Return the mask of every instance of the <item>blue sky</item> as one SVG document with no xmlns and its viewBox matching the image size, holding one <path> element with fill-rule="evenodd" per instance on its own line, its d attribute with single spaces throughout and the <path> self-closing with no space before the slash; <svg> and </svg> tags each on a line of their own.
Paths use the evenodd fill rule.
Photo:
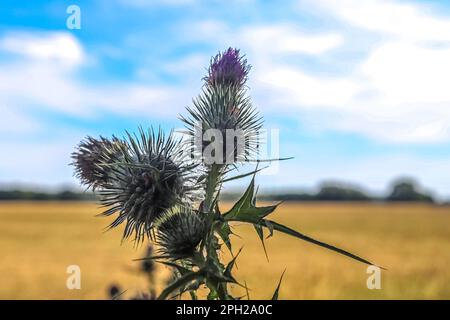
<svg viewBox="0 0 450 320">
<path fill-rule="evenodd" d="M 139 126 L 161 125 L 166 130 L 182 126 L 176 117 L 201 89 L 203 76 L 211 56 L 231 46 L 240 48 L 253 66 L 249 83 L 251 97 L 264 116 L 267 127 L 280 130 L 280 155 L 296 158 L 281 164 L 276 175 L 262 175 L 259 182 L 265 189 L 289 186 L 312 188 L 324 180 L 339 180 L 362 186 L 373 192 L 384 192 L 389 182 L 399 176 L 414 176 L 426 187 L 436 190 L 441 197 L 450 197 L 450 35 L 450 5 L 443 1 L 325 0 L 269 1 L 246 0 L 212 1 L 178 0 L 107 0 L 101 1 L 1 1 L 0 6 L 0 140 L 0 184 L 30 184 L 49 187 L 77 184 L 68 165 L 74 145 L 86 135 L 120 135 Z M 67 8 L 72 3 L 81 8 L 81 30 L 66 29 Z"/>
</svg>

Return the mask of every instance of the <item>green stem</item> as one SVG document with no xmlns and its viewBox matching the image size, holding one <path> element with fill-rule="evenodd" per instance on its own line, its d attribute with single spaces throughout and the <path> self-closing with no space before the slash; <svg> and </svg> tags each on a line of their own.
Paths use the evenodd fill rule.
<svg viewBox="0 0 450 320">
<path fill-rule="evenodd" d="M 218 191 L 218 186 L 220 179 L 222 173 L 223 165 L 217 164 L 212 164 L 208 172 L 205 189 L 205 199 L 203 209 L 208 214 L 209 218 L 209 226 L 212 228 L 214 221 L 216 217 L 215 206 L 215 200 L 217 199 L 219 190 Z M 229 296 L 226 283 L 218 283 L 215 281 L 206 281 L 206 285 L 212 292 L 216 292 L 219 299 L 224 300 L 228 299 Z M 215 264 L 220 264 L 219 258 L 215 251 L 217 249 L 210 247 L 215 245 L 216 241 L 214 241 L 215 234 L 213 230 L 209 230 L 211 231 L 208 235 L 206 243 L 207 249 L 206 251 L 209 259 L 214 259 L 217 263 Z"/>
<path fill-rule="evenodd" d="M 221 173 L 221 171 L 222 165 L 216 164 L 212 164 L 210 169 L 209 169 L 206 182 L 204 208 L 205 212 L 209 213 L 213 210 L 214 200 L 216 196 L 217 187 Z"/>
<path fill-rule="evenodd" d="M 217 291 L 220 299 L 223 300 L 228 300 L 229 296 L 227 288 L 227 284 L 225 283 L 219 283 L 218 286 Z"/>
<path fill-rule="evenodd" d="M 189 295 L 190 294 L 192 300 L 197 300 L 197 295 L 195 291 L 189 291 Z"/>
</svg>

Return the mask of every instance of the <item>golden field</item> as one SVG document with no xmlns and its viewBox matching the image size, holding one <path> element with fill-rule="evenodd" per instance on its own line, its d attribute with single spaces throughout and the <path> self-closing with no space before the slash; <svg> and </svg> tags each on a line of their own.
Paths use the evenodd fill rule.
<svg viewBox="0 0 450 320">
<path fill-rule="evenodd" d="M 366 266 L 337 254 L 276 232 L 266 243 L 270 261 L 266 260 L 261 244 L 253 229 L 243 225 L 235 226 L 234 230 L 242 239 L 234 237 L 234 250 L 244 247 L 238 260 L 237 279 L 248 284 L 252 299 L 270 298 L 282 272 L 287 269 L 280 292 L 280 299 L 450 299 L 450 207 L 406 204 L 287 203 L 280 206 L 272 218 L 306 234 L 349 250 L 387 268 L 382 274 L 381 290 L 369 290 L 366 286 Z M 94 217 L 100 211 L 93 203 L 50 202 L 2 202 L 0 206 L 0 299 L 107 299 L 107 288 L 112 283 L 117 283 L 130 294 L 144 288 L 147 280 L 138 272 L 138 263 L 132 260 L 141 257 L 144 248 L 135 249 L 131 243 L 121 243 L 121 230 L 102 231 L 111 219 Z M 81 290 L 68 290 L 66 286 L 66 268 L 70 265 L 79 265 L 81 269 Z M 168 273 L 161 266 L 160 270 L 163 275 Z M 235 294 L 243 293 L 237 287 Z"/>
</svg>

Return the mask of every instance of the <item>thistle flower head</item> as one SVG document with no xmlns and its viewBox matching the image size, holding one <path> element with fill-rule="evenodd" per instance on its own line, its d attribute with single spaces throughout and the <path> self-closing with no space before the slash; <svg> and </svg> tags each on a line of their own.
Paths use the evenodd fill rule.
<svg viewBox="0 0 450 320">
<path fill-rule="evenodd" d="M 208 72 L 208 76 L 204 78 L 207 84 L 213 86 L 223 85 L 227 86 L 231 85 L 241 87 L 245 84 L 251 66 L 247 64 L 247 60 L 240 56 L 240 51 L 237 49 L 230 48 L 225 51 L 217 54 L 216 56 L 212 58 Z"/>
<path fill-rule="evenodd" d="M 219 86 L 221 87 L 209 87 L 205 88 L 200 96 L 193 101 L 194 108 L 187 108 L 190 118 L 180 117 L 185 124 L 187 132 L 190 137 L 189 141 L 192 153 L 200 157 L 208 164 L 214 163 L 227 164 L 237 162 L 241 162 L 250 158 L 257 153 L 259 142 L 259 132 L 262 126 L 262 119 L 254 108 L 249 98 L 245 96 L 245 91 L 241 90 L 235 90 L 235 87 Z"/>
<path fill-rule="evenodd" d="M 175 141 L 171 133 L 167 138 L 160 130 L 157 134 L 150 130 L 146 134 L 141 128 L 139 137 L 130 135 L 119 143 L 102 142 L 101 146 L 108 145 L 108 152 L 100 157 L 82 158 L 87 167 L 97 168 L 106 178 L 97 184 L 99 188 L 100 201 L 106 209 L 103 214 L 108 215 L 118 213 L 117 218 L 111 223 L 110 229 L 125 222 L 124 239 L 134 234 L 138 244 L 145 235 L 150 236 L 150 232 L 156 219 L 160 217 L 165 211 L 180 202 L 193 201 L 199 187 L 193 184 L 195 177 L 193 173 L 195 165 L 183 158 L 184 154 L 179 141 Z M 103 148 L 91 148 L 96 153 L 102 154 Z M 92 159 L 96 160 L 93 164 L 88 161 Z"/>
<path fill-rule="evenodd" d="M 204 164 L 230 164 L 246 160 L 257 153 L 259 143 L 258 139 L 259 131 L 262 126 L 262 119 L 252 105 L 250 100 L 246 95 L 246 91 L 244 87 L 250 67 L 237 49 L 230 48 L 212 58 L 208 73 L 205 79 L 207 85 L 203 88 L 203 92 L 193 101 L 193 108 L 187 108 L 190 117 L 179 117 L 186 125 L 191 151 L 197 158 L 201 158 Z"/>
<path fill-rule="evenodd" d="M 81 182 L 94 190 L 99 187 L 106 184 L 111 179 L 109 170 L 102 165 L 111 163 L 119 160 L 120 155 L 117 151 L 125 143 L 114 137 L 111 141 L 101 136 L 99 140 L 92 137 L 87 137 L 85 140 L 81 141 L 77 147 L 76 151 L 72 153 L 72 163 L 75 167 L 75 175 Z"/>
<path fill-rule="evenodd" d="M 200 213 L 182 205 L 176 207 L 165 215 L 158 221 L 157 226 L 156 242 L 160 247 L 160 252 L 174 260 L 192 256 L 197 247 L 205 236 L 207 230 L 204 218 Z"/>
</svg>

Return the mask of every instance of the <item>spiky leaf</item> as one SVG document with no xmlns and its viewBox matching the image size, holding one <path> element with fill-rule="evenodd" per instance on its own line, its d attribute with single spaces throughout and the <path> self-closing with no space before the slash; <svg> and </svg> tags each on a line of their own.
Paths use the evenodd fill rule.
<svg viewBox="0 0 450 320">
<path fill-rule="evenodd" d="M 158 298 L 158 300 L 163 300 L 167 298 L 171 293 L 178 289 L 186 286 L 190 283 L 195 280 L 203 279 L 204 275 L 204 274 L 203 270 L 200 270 L 196 272 L 190 272 L 185 274 L 176 280 L 168 286 L 163 290 Z"/>
<path fill-rule="evenodd" d="M 332 245 L 323 242 L 312 238 L 290 228 L 271 220 L 261 219 L 258 220 L 253 218 L 248 219 L 242 218 L 234 218 L 229 221 L 236 221 L 249 223 L 254 225 L 258 225 L 266 228 L 275 230 L 295 237 L 322 247 L 333 251 L 353 259 L 368 265 L 375 265 L 369 261 L 347 251 Z M 383 269 L 385 268 L 379 267 Z"/>
<path fill-rule="evenodd" d="M 230 238 L 230 235 L 233 234 L 227 221 L 222 223 L 216 228 L 217 235 L 218 234 L 224 243 L 227 247 L 231 254 L 232 254 L 232 246 Z"/>
<path fill-rule="evenodd" d="M 277 286 L 275 290 L 271 300 L 278 300 L 280 286 L 284 275 L 286 270 L 287 269 L 285 269 L 282 274 L 280 278 Z"/>
<path fill-rule="evenodd" d="M 224 215 L 225 220 L 243 220 L 258 221 L 262 219 L 274 211 L 278 205 L 259 207 L 255 206 L 255 192 L 254 177 L 253 177 L 247 189 L 243 195 L 233 207 L 227 212 Z"/>
<path fill-rule="evenodd" d="M 255 224 L 254 227 L 257 233 L 257 234 L 261 241 L 263 248 L 267 261 L 269 261 L 269 259 L 266 248 L 265 244 L 264 239 L 263 227 L 261 225 Z"/>
<path fill-rule="evenodd" d="M 242 251 L 242 247 L 238 252 L 228 264 L 227 265 L 224 274 L 226 277 L 233 278 L 231 274 L 231 272 L 236 262 L 237 258 L 241 252 Z"/>
</svg>

